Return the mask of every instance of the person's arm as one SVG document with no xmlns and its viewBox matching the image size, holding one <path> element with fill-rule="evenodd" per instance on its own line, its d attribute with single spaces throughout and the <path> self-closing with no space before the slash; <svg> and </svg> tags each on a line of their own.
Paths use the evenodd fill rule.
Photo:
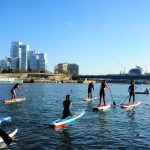
<svg viewBox="0 0 150 150">
<path fill-rule="evenodd" d="M 71 100 L 70 102 L 69 109 L 71 108 L 72 104 Z"/>
<path fill-rule="evenodd" d="M 19 86 L 17 88 L 20 92 L 24 93 Z"/>
<path fill-rule="evenodd" d="M 105 88 L 109 88 L 110 87 L 108 83 L 105 83 Z"/>
<path fill-rule="evenodd" d="M 128 91 L 130 94 L 130 87 L 129 85 Z"/>
</svg>

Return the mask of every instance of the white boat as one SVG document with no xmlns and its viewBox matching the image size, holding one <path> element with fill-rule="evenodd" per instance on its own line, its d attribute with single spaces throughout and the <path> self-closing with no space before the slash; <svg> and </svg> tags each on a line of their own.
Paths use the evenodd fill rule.
<svg viewBox="0 0 150 150">
<path fill-rule="evenodd" d="M 21 80 L 16 77 L 12 77 L 0 76 L 0 82 L 5 82 L 18 83 L 23 83 L 23 80 Z"/>
</svg>

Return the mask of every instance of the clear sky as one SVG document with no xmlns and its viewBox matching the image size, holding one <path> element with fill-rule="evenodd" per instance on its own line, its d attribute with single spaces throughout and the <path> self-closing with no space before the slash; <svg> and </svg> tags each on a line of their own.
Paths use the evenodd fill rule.
<svg viewBox="0 0 150 150">
<path fill-rule="evenodd" d="M 25 44 L 30 44 L 30 50 L 38 49 L 42 52 L 46 52 L 48 55 L 50 71 L 54 72 L 54 66 L 60 63 L 68 62 L 69 63 L 75 63 L 79 65 L 79 74 L 98 74 L 119 73 L 125 69 L 126 73 L 137 65 L 150 72 L 150 0 L 0 0 L 0 59 L 4 59 L 4 57 L 10 55 L 10 47 L 12 41 L 21 41 Z"/>
</svg>

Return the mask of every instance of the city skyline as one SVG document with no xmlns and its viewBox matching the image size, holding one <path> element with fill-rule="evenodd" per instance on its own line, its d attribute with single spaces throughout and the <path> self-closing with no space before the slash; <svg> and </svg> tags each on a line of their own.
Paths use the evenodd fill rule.
<svg viewBox="0 0 150 150">
<path fill-rule="evenodd" d="M 28 72 L 48 72 L 48 60 L 47 55 L 46 53 L 42 53 L 38 50 L 30 50 L 30 45 L 27 45 L 20 41 L 13 41 L 11 42 L 10 55 L 5 57 L 4 59 L 0 60 L 0 71 L 19 72 L 17 71 Z"/>
<path fill-rule="evenodd" d="M 0 29 L 0 34 L 4 36 L 0 36 L 0 49 L 1 53 L 0 60 L 9 54 L 10 50 L 10 41 L 22 41 L 30 45 L 32 50 L 36 49 L 43 50 L 48 54 L 49 62 L 49 70 L 53 72 L 56 64 L 67 62 L 70 63 L 77 63 L 80 67 L 79 74 L 117 74 L 124 70 L 126 73 L 132 68 L 136 67 L 137 65 L 143 68 L 146 72 L 150 72 L 149 60 L 150 50 L 149 38 L 150 30 L 149 24 L 150 22 L 149 17 L 150 11 L 149 9 L 150 1 L 146 0 L 143 1 L 139 0 L 121 0 L 123 1 L 115 0 L 112 1 L 108 0 L 104 1 L 94 0 L 95 1 L 88 0 L 72 1 L 66 0 L 62 1 L 36 0 L 32 0 L 31 2 L 15 0 L 11 2 L 7 0 L 0 2 L 1 6 L 0 15 L 1 20 Z M 20 7 L 20 3 L 23 7 Z"/>
</svg>

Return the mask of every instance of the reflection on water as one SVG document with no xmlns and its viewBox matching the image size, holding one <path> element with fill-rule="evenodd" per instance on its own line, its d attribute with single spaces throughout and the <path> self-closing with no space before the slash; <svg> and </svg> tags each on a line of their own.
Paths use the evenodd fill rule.
<svg viewBox="0 0 150 150">
<path fill-rule="evenodd" d="M 100 126 L 99 133 L 102 135 L 100 136 L 104 136 L 109 133 L 109 131 L 107 127 L 107 112 L 105 111 L 100 111 L 99 114 L 99 119 L 100 123 L 99 121 Z"/>
<path fill-rule="evenodd" d="M 61 136 L 61 138 L 63 145 L 62 149 L 68 149 L 72 150 L 73 149 L 72 146 L 72 140 L 70 136 L 70 133 L 69 128 L 67 128 L 63 130 Z"/>
<path fill-rule="evenodd" d="M 131 143 L 135 142 L 136 138 L 140 137 L 139 136 L 138 125 L 137 126 L 136 115 L 136 110 L 134 109 L 129 110 L 127 111 L 127 115 L 129 118 L 129 122 L 130 126 L 129 124 L 128 129 L 130 132 L 130 143 L 133 144 Z"/>
</svg>

